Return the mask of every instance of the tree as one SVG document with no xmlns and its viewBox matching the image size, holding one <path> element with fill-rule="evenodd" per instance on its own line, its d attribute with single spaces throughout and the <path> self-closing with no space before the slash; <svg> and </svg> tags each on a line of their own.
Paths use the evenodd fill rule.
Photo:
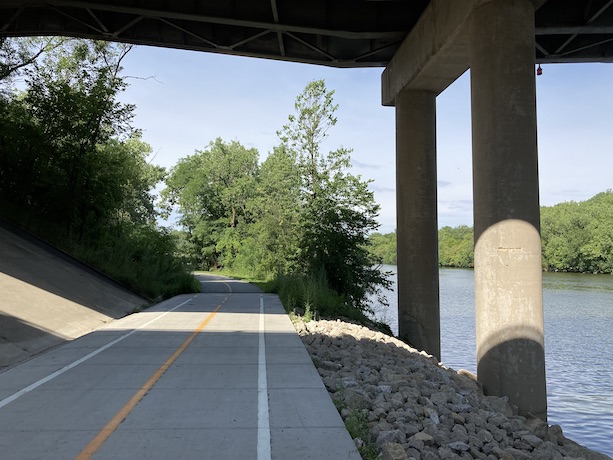
<svg viewBox="0 0 613 460">
<path fill-rule="evenodd" d="M 67 252 L 152 298 L 163 297 L 200 290 L 200 286 L 176 258 L 178 240 L 157 226 L 154 189 L 165 173 L 164 169 L 146 162 L 151 149 L 131 125 L 133 107 L 119 102 L 117 96 L 127 86 L 121 74 L 121 64 L 130 46 L 73 39 L 17 39 L 0 41 L 0 80 L 5 90 L 0 97 L 0 213 L 32 232 L 52 242 Z M 15 75 L 25 76 L 25 89 L 19 92 L 5 84 Z M 34 48 L 37 43 L 47 43 L 44 48 Z"/>
<path fill-rule="evenodd" d="M 54 153 L 47 165 L 51 167 L 57 186 L 53 188 L 58 194 L 46 206 L 45 212 L 53 214 L 64 223 L 68 232 L 82 238 L 85 232 L 88 216 L 92 212 L 96 213 L 93 189 L 100 173 L 100 146 L 107 142 L 113 137 L 126 138 L 133 134 L 130 123 L 133 113 L 133 106 L 120 103 L 115 97 L 127 86 L 120 76 L 122 61 L 131 47 L 120 45 L 113 45 L 106 42 L 80 41 L 75 40 L 67 42 L 60 48 L 46 54 L 26 71 L 28 89 L 24 98 L 24 104 L 49 149 Z"/>
<path fill-rule="evenodd" d="M 586 271 L 593 273 L 613 273 L 613 190 L 609 190 L 598 194 L 585 202 L 586 210 L 590 217 L 588 228 L 590 239 L 581 249 L 582 254 L 586 257 Z"/>
<path fill-rule="evenodd" d="M 74 232 L 79 239 L 85 236 L 86 230 L 125 220 L 141 224 L 152 223 L 155 218 L 152 190 L 163 177 L 164 169 L 147 164 L 146 157 L 152 151 L 130 124 L 134 107 L 117 102 L 117 95 L 127 86 L 120 74 L 122 61 L 131 47 L 100 42 L 70 39 L 24 39 L 11 41 L 9 48 L 5 41 L 3 68 L 7 72 L 22 72 L 26 77 L 26 89 L 21 93 L 14 92 L 0 102 L 6 115 L 0 119 L 0 188 L 4 198 L 18 206 L 26 206 L 40 216 L 53 216 L 54 222 L 63 224 L 70 234 Z"/>
<path fill-rule="evenodd" d="M 376 294 L 383 303 L 382 289 L 391 284 L 377 266 L 379 262 L 368 250 L 368 234 L 379 228 L 376 219 L 379 208 L 366 181 L 350 173 L 350 151 L 342 148 L 326 153 L 321 152 L 321 144 L 326 139 L 328 131 L 336 122 L 332 91 L 327 91 L 324 81 L 317 81 L 309 84 L 295 102 L 296 112 L 279 133 L 281 145 L 273 150 L 260 168 L 256 149 L 247 149 L 237 142 L 226 143 L 219 139 L 211 143 L 208 148 L 183 159 L 172 169 L 162 193 L 167 213 L 177 210 L 181 213 L 180 222 L 188 235 L 182 246 L 186 251 L 196 247 L 199 264 L 206 267 L 226 267 L 266 276 L 273 274 L 306 275 L 312 280 L 324 280 L 324 291 L 335 290 L 335 300 L 342 299 L 343 309 L 362 312 L 369 309 L 369 297 Z"/>
<path fill-rule="evenodd" d="M 588 233 L 584 230 L 587 224 L 586 216 L 582 215 L 578 202 L 567 202 L 551 207 L 541 207 L 541 229 L 543 262 L 544 268 L 556 271 L 582 271 L 581 248 L 589 240 Z"/>
<path fill-rule="evenodd" d="M 474 266 L 474 243 L 473 228 L 465 225 L 462 225 L 454 228 L 446 226 L 438 230 L 439 254 L 439 265 L 445 267 L 470 268 Z"/>
<path fill-rule="evenodd" d="M 295 156 L 301 184 L 303 210 L 301 214 L 298 262 L 304 271 L 314 276 L 323 275 L 331 288 L 345 297 L 348 304 L 362 311 L 369 309 L 368 299 L 369 295 L 378 295 L 380 301 L 386 302 L 380 295 L 381 288 L 390 286 L 387 278 L 377 267 L 378 262 L 367 249 L 369 245 L 368 234 L 377 229 L 379 225 L 377 221 L 379 206 L 375 203 L 373 194 L 368 188 L 369 181 L 363 181 L 360 176 L 350 174 L 350 150 L 342 148 L 326 153 L 321 152 L 321 145 L 328 135 L 328 130 L 336 124 L 335 112 L 339 106 L 333 104 L 333 91 L 328 91 L 323 80 L 310 82 L 297 98 L 294 107 L 296 113 L 289 116 L 289 123 L 278 133 L 282 143 Z"/>
<path fill-rule="evenodd" d="M 334 91 L 327 91 L 324 79 L 310 82 L 296 100 L 294 106 L 296 113 L 288 116 L 289 121 L 278 134 L 283 144 L 296 155 L 296 160 L 302 180 L 304 191 L 309 194 L 309 199 L 315 200 L 323 178 L 319 175 L 334 168 L 338 169 L 348 166 L 349 151 L 343 149 L 324 155 L 320 152 L 320 146 L 328 136 L 328 130 L 337 123 L 337 119 L 334 115 L 339 106 L 333 104 L 333 97 Z"/>
<path fill-rule="evenodd" d="M 605 273 L 613 273 L 613 191 L 609 190 L 598 194 L 585 202 L 576 202 L 572 201 L 558 204 L 553 207 L 541 207 L 541 230 L 543 246 L 543 265 L 546 270 L 576 272 Z"/>
<path fill-rule="evenodd" d="M 370 251 L 385 264 L 394 265 L 397 263 L 397 252 L 396 231 L 387 234 L 383 234 L 376 232 L 369 236 L 370 246 Z"/>
<path fill-rule="evenodd" d="M 299 247 L 299 224 L 301 208 L 300 185 L 300 177 L 294 156 L 283 145 L 274 149 L 260 167 L 254 194 L 248 205 L 253 222 L 247 231 L 247 235 L 237 259 L 238 266 L 261 276 L 266 277 L 279 273 L 289 273 L 294 269 Z"/>
<path fill-rule="evenodd" d="M 25 68 L 35 63 L 38 58 L 59 48 L 72 39 L 61 37 L 34 37 L 18 38 L 0 37 L 0 82 L 5 86 L 11 82 L 14 77 L 20 76 Z"/>
<path fill-rule="evenodd" d="M 151 146 L 143 141 L 138 133 L 123 141 L 112 139 L 98 146 L 97 153 L 95 160 L 91 166 L 97 172 L 92 175 L 90 212 L 95 214 L 89 223 L 94 226 L 96 222 L 107 222 L 112 225 L 124 222 L 128 222 L 140 225 L 155 225 L 158 214 L 154 207 L 155 196 L 152 190 L 165 178 L 165 169 L 147 162 L 147 157 L 151 152 Z"/>
<path fill-rule="evenodd" d="M 247 223 L 251 222 L 249 210 L 249 202 L 255 190 L 258 167 L 258 153 L 256 149 L 247 149 L 235 140 L 227 144 L 219 138 L 209 144 L 208 148 L 180 160 L 171 171 L 162 194 L 167 214 L 173 209 L 178 209 L 181 214 L 180 222 L 189 234 L 189 238 L 199 250 L 197 257 L 201 265 L 208 267 L 232 266 L 241 246 Z"/>
</svg>

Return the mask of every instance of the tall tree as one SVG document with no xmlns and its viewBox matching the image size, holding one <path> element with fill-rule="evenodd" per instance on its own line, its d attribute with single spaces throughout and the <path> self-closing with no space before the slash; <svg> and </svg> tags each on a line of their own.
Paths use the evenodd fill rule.
<svg viewBox="0 0 613 460">
<path fill-rule="evenodd" d="M 254 221 L 250 227 L 237 261 L 241 267 L 263 276 L 271 276 L 279 272 L 288 273 L 294 269 L 298 250 L 299 223 L 301 208 L 300 185 L 300 177 L 294 156 L 284 146 L 274 148 L 261 166 L 254 194 L 249 203 L 249 211 Z"/>
<path fill-rule="evenodd" d="M 88 215 L 92 210 L 92 190 L 99 172 L 99 146 L 113 138 L 132 135 L 131 122 L 134 107 L 117 101 L 117 95 L 126 88 L 125 80 L 120 76 L 122 61 L 131 47 L 100 42 L 72 40 L 38 60 L 26 72 L 26 82 L 28 89 L 24 98 L 24 103 L 42 136 L 53 153 L 54 180 L 58 182 L 56 189 L 59 194 L 50 204 L 55 206 L 50 210 L 65 222 L 68 232 L 80 238 L 84 235 Z"/>
<path fill-rule="evenodd" d="M 309 199 L 316 199 L 322 179 L 320 175 L 333 167 L 329 162 L 347 159 L 350 152 L 341 150 L 326 155 L 321 152 L 321 144 L 327 139 L 329 130 L 338 122 L 334 114 L 339 107 L 333 103 L 333 91 L 327 91 L 324 80 L 318 80 L 308 83 L 305 89 L 297 98 L 294 104 L 295 114 L 290 114 L 288 118 L 289 122 L 278 133 L 281 140 L 296 156 L 296 160 L 302 177 L 304 190 L 309 194 Z"/>
<path fill-rule="evenodd" d="M 72 254 L 150 297 L 164 297 L 198 289 L 199 285 L 175 258 L 176 240 L 157 226 L 154 188 L 164 175 L 164 169 L 150 164 L 146 159 L 152 150 L 130 124 L 133 107 L 119 102 L 117 95 L 127 86 L 121 74 L 121 63 L 131 47 L 100 42 L 71 39 L 17 39 L 0 41 L 0 103 L 0 213 Z M 10 86 L 11 76 L 25 76 L 23 90 L 19 92 Z M 44 47 L 33 46 L 46 43 Z"/>
<path fill-rule="evenodd" d="M 298 259 L 304 270 L 314 275 L 321 274 L 326 278 L 330 287 L 345 297 L 350 305 L 361 310 L 369 309 L 369 295 L 379 295 L 380 301 L 386 302 L 380 295 L 382 287 L 390 285 L 388 279 L 377 267 L 378 262 L 367 249 L 369 244 L 368 235 L 379 227 L 377 220 L 379 205 L 375 202 L 373 193 L 368 189 L 369 182 L 350 173 L 350 150 L 342 148 L 325 153 L 320 149 L 328 134 L 329 129 L 336 124 L 335 112 L 339 107 L 333 103 L 333 91 L 328 91 L 323 80 L 309 82 L 294 104 L 295 113 L 289 116 L 289 121 L 278 134 L 282 142 L 295 156 L 301 179 L 303 203 L 301 218 L 300 254 Z"/>
</svg>

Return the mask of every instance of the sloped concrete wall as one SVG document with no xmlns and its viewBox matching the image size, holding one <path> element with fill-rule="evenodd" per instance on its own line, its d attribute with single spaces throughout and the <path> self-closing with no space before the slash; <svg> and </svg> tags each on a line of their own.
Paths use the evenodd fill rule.
<svg viewBox="0 0 613 460">
<path fill-rule="evenodd" d="M 90 332 L 145 305 L 148 301 L 42 242 L 0 221 L 0 369 L 25 359 L 32 355 Z"/>
</svg>

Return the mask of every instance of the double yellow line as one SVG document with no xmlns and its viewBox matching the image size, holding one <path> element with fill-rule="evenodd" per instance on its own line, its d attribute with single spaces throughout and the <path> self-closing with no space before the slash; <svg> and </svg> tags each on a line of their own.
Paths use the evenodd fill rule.
<svg viewBox="0 0 613 460">
<path fill-rule="evenodd" d="M 229 298 L 229 294 L 209 315 L 184 342 L 160 367 L 149 379 L 116 414 L 75 458 L 75 460 L 88 460 L 100 449 L 103 444 L 115 431 L 122 422 L 126 419 L 129 414 L 142 399 L 190 344 L 194 339 L 206 326 Z"/>
</svg>

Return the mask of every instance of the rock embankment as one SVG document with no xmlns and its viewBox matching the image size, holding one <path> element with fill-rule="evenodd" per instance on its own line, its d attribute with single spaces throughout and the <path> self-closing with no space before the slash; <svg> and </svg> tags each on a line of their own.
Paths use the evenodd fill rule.
<svg viewBox="0 0 613 460">
<path fill-rule="evenodd" d="M 359 418 L 368 429 L 367 439 L 354 439 L 357 445 L 374 444 L 381 453 L 379 458 L 393 460 L 411 459 L 428 460 L 443 458 L 520 460 L 524 459 L 555 460 L 565 458 L 605 460 L 611 458 L 587 449 L 566 438 L 558 425 L 551 426 L 537 418 L 520 416 L 505 398 L 485 396 L 474 379 L 466 372 L 457 372 L 440 365 L 435 358 L 417 350 L 394 338 L 361 326 L 339 321 L 323 321 L 298 322 L 294 324 L 344 420 Z"/>
</svg>

